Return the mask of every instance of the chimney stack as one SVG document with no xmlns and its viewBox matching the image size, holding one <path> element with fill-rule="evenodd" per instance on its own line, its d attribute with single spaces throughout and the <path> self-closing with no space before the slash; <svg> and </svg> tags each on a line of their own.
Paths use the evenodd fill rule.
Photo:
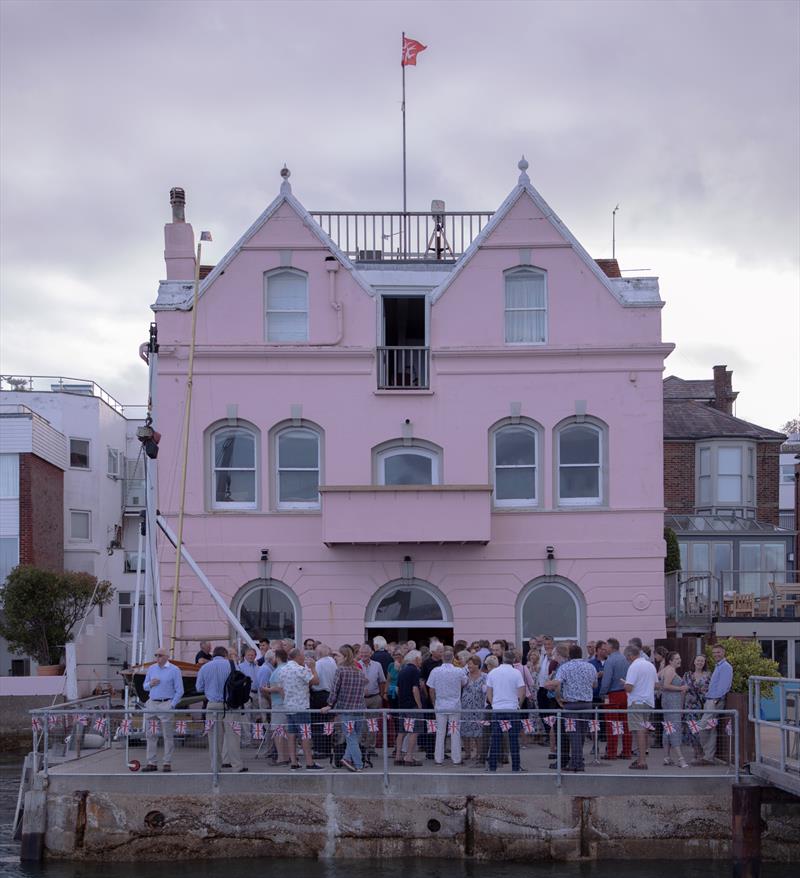
<svg viewBox="0 0 800 878">
<path fill-rule="evenodd" d="M 732 371 L 728 371 L 726 365 L 715 365 L 713 368 L 714 398 L 711 405 L 718 410 L 729 415 L 733 415 L 733 403 L 739 394 L 732 391 Z"/>
<path fill-rule="evenodd" d="M 173 187 L 170 191 L 170 202 L 172 213 L 172 222 L 166 224 L 164 228 L 165 244 L 164 256 L 166 264 L 167 280 L 178 280 L 189 281 L 193 280 L 195 272 L 195 245 L 193 229 L 191 225 L 185 221 L 185 208 L 186 198 L 184 189 L 180 187 Z"/>
</svg>

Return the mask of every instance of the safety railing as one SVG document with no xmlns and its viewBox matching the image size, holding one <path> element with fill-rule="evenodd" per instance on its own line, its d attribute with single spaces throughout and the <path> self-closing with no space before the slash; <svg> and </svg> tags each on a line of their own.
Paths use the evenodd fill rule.
<svg viewBox="0 0 800 878">
<path fill-rule="evenodd" d="M 781 777 L 776 780 L 780 784 L 800 795 L 800 678 L 774 678 L 751 675 L 748 682 L 748 719 L 754 725 L 755 737 L 755 765 L 751 764 L 751 772 L 758 772 L 759 767 L 768 769 L 771 779 L 775 779 L 774 769 L 785 779 L 786 783 L 781 783 Z"/>
<path fill-rule="evenodd" d="M 428 389 L 430 384 L 429 371 L 429 362 L 430 350 L 426 347 L 377 347 L 378 365 L 378 389 L 408 389 L 413 390 Z"/>
<path fill-rule="evenodd" d="M 75 705 L 31 711 L 35 770 L 80 775 L 97 773 L 98 766 L 83 768 L 88 758 L 103 761 L 102 771 L 155 771 L 166 762 L 173 773 L 209 774 L 215 786 L 222 772 L 255 771 L 275 774 L 297 766 L 302 774 L 336 768 L 382 774 L 386 787 L 394 775 L 419 772 L 458 776 L 509 769 L 511 774 L 551 775 L 559 787 L 565 774 L 586 772 L 617 776 L 631 774 L 615 770 L 615 766 L 634 756 L 638 742 L 645 741 L 645 754 L 634 761 L 649 768 L 648 776 L 739 777 L 739 728 L 736 710 L 633 710 L 599 705 L 580 709 L 528 710 L 372 710 L 335 712 L 314 710 L 286 713 L 283 709 L 211 710 L 170 710 L 168 705 L 139 706 L 121 708 Z M 652 754 L 661 748 L 665 759 Z"/>
</svg>

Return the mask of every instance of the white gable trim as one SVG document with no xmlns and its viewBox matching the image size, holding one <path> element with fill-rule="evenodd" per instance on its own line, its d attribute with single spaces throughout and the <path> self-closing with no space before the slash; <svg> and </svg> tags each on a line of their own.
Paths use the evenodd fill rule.
<svg viewBox="0 0 800 878">
<path fill-rule="evenodd" d="M 664 307 L 658 293 L 658 282 L 656 278 L 646 278 L 647 284 L 637 286 L 636 296 L 627 296 L 628 288 L 632 279 L 624 279 L 622 283 L 615 283 L 616 279 L 609 278 L 550 207 L 530 182 L 520 182 L 510 193 L 489 222 L 476 237 L 467 249 L 453 270 L 434 291 L 431 297 L 432 304 L 436 302 L 456 279 L 487 239 L 507 215 L 523 194 L 527 193 L 544 217 L 549 221 L 595 276 L 616 300 L 624 307 Z"/>
<path fill-rule="evenodd" d="M 349 272 L 359 286 L 371 297 L 375 297 L 375 291 L 359 274 L 352 262 L 315 221 L 304 207 L 291 192 L 282 191 L 253 223 L 206 277 L 199 284 L 199 299 L 204 295 L 244 248 L 249 240 L 262 228 L 284 203 L 294 211 L 320 243 L 334 255 Z M 171 301 L 168 295 L 162 297 L 160 292 L 157 310 L 191 310 L 193 295 L 193 283 L 185 281 L 161 282 L 169 285 L 169 292 L 165 288 L 164 293 L 171 293 Z M 187 290 L 189 294 L 181 297 L 179 293 Z"/>
</svg>

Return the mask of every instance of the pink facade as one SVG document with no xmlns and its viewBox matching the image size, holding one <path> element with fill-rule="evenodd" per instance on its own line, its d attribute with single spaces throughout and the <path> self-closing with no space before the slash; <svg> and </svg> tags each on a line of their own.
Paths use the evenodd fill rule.
<svg viewBox="0 0 800 878">
<path fill-rule="evenodd" d="M 312 637 L 336 644 L 378 633 L 423 639 L 426 631 L 469 640 L 501 636 L 516 642 L 536 632 L 585 639 L 639 635 L 647 642 L 665 634 L 663 570 L 662 369 L 671 346 L 662 343 L 657 281 L 607 278 L 532 187 L 521 162 L 520 181 L 486 227 L 457 258 L 432 261 L 361 251 L 348 258 L 344 241 L 329 238 L 284 184 L 277 198 L 200 285 L 184 535 L 187 548 L 254 636 L 291 634 Z M 165 227 L 168 272 L 156 304 L 159 346 L 155 423 L 162 436 L 158 461 L 159 507 L 176 529 L 192 300 L 193 236 L 190 225 L 176 221 Z M 228 625 L 188 568 L 182 569 L 179 636 L 229 638 Z M 170 550 L 163 550 L 160 574 L 168 621 L 174 561 Z M 186 657 L 196 644 L 181 640 Z"/>
</svg>

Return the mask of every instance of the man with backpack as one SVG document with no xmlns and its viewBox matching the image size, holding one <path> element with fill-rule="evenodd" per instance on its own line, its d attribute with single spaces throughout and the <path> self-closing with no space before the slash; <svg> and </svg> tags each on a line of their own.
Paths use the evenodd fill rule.
<svg viewBox="0 0 800 878">
<path fill-rule="evenodd" d="M 228 659 L 228 653 L 225 647 L 219 646 L 214 648 L 211 661 L 201 667 L 197 677 L 196 686 L 197 691 L 205 694 L 208 700 L 207 720 L 216 723 L 216 752 L 210 747 L 212 770 L 216 760 L 223 767 L 229 767 L 240 773 L 249 771 L 243 764 L 240 751 L 243 722 L 243 716 L 240 711 L 250 697 L 250 679 L 233 665 Z M 210 741 L 213 733 L 210 729 L 209 735 Z"/>
</svg>

